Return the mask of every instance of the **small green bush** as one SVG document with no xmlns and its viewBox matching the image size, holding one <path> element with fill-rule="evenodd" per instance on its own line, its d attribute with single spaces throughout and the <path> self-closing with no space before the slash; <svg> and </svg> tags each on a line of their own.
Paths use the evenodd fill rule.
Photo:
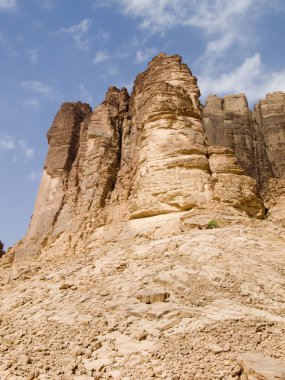
<svg viewBox="0 0 285 380">
<path fill-rule="evenodd" d="M 219 226 L 217 220 L 213 219 L 210 221 L 209 221 L 206 228 L 209 229 L 219 228 Z"/>
</svg>

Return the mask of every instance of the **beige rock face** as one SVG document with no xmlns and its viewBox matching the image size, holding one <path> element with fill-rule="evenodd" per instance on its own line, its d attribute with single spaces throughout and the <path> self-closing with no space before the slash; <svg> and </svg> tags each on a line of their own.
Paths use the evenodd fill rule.
<svg viewBox="0 0 285 380">
<path fill-rule="evenodd" d="M 278 222 L 285 226 L 285 179 L 271 179 L 268 184 L 268 189 L 265 201 L 265 205 L 268 209 L 268 218 Z"/>
<path fill-rule="evenodd" d="M 181 57 L 168 57 L 160 55 L 150 63 L 147 71 L 139 75 L 135 83 L 135 87 L 131 102 L 131 111 L 133 118 L 133 126 L 139 133 L 137 168 L 132 189 L 130 209 L 131 218 L 136 218 L 190 209 L 196 205 L 204 203 L 211 199 L 211 189 L 209 168 L 205 138 L 201 125 L 199 103 L 198 99 L 199 93 L 196 81 L 187 66 L 181 63 Z M 197 99 L 198 107 L 193 103 L 192 98 Z"/>
<path fill-rule="evenodd" d="M 270 357 L 266 357 L 260 353 L 249 352 L 242 355 L 240 359 L 240 363 L 243 369 L 243 371 L 247 376 L 248 379 L 253 380 L 285 380 L 285 366 L 279 361 Z"/>
<path fill-rule="evenodd" d="M 188 67 L 182 63 L 181 57 L 160 54 L 149 63 L 147 70 L 137 77 L 131 98 L 125 89 L 110 88 L 103 103 L 92 112 L 88 105 L 80 103 L 66 103 L 61 107 L 48 134 L 49 148 L 44 171 L 30 227 L 21 249 L 17 249 L 17 258 L 23 257 L 23 252 L 63 252 L 74 251 L 88 243 L 89 236 L 96 227 L 125 220 L 189 210 L 202 205 L 220 202 L 243 211 L 250 216 L 262 217 L 263 206 L 256 194 L 255 181 L 244 173 L 230 149 L 209 146 L 201 121 L 200 92 L 195 78 Z M 236 103 L 229 100 L 229 108 Z"/>
</svg>

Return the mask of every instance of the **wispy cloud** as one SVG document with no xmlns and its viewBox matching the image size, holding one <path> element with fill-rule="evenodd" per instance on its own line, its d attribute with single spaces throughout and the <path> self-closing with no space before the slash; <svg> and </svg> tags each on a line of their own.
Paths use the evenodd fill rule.
<svg viewBox="0 0 285 380">
<path fill-rule="evenodd" d="M 29 57 L 30 61 L 34 64 L 38 63 L 38 53 L 39 53 L 38 49 L 27 49 L 26 51 Z"/>
<path fill-rule="evenodd" d="M 84 84 L 80 84 L 79 86 L 80 90 L 80 96 L 82 100 L 82 101 L 86 102 L 90 104 L 93 104 L 94 100 L 94 98 L 91 92 L 88 91 Z"/>
<path fill-rule="evenodd" d="M 16 0 L 0 0 L 0 11 L 3 10 L 8 10 L 15 9 L 17 6 L 18 5 Z"/>
<path fill-rule="evenodd" d="M 204 50 L 192 67 L 198 75 L 200 88 L 204 94 L 214 93 L 219 94 L 241 92 L 246 92 L 251 102 L 271 91 L 278 90 L 285 90 L 284 70 L 276 71 L 269 70 L 263 63 L 258 48 L 259 44 L 258 21 L 266 15 L 285 10 L 285 3 L 281 0 L 240 0 L 236 2 L 225 0 L 113 0 L 113 4 L 117 4 L 118 8 L 122 13 L 139 21 L 139 27 L 145 31 L 145 35 L 154 34 L 166 35 L 170 30 L 176 27 L 188 28 L 190 33 L 195 29 L 200 31 L 200 41 L 204 46 Z M 140 62 L 147 58 L 148 52 L 153 55 L 151 50 L 138 46 L 136 54 L 136 61 Z M 234 63 L 239 61 L 239 67 Z"/>
<path fill-rule="evenodd" d="M 57 0 L 40 0 L 39 3 L 39 5 L 43 8 L 47 10 L 50 10 L 56 7 Z"/>
<path fill-rule="evenodd" d="M 9 51 L 14 55 L 18 55 L 17 49 L 16 49 L 14 45 L 15 45 L 14 41 L 11 41 L 11 39 L 7 37 L 7 36 L 0 32 L 0 43 L 3 47 Z M 1 7 L 0 9 L 1 11 Z"/>
<path fill-rule="evenodd" d="M 27 179 L 30 181 L 39 181 L 41 178 L 42 174 L 42 170 L 40 169 L 33 171 L 27 175 Z"/>
<path fill-rule="evenodd" d="M 98 64 L 108 60 L 109 59 L 109 55 L 106 51 L 102 50 L 101 50 L 97 52 L 93 60 L 94 65 L 95 64 Z"/>
<path fill-rule="evenodd" d="M 92 24 L 92 21 L 88 18 L 86 18 L 79 23 L 68 28 L 62 28 L 58 31 L 61 33 L 65 33 L 70 35 L 74 41 L 77 48 L 82 50 L 86 50 L 90 47 L 91 41 L 89 35 L 89 31 Z"/>
<path fill-rule="evenodd" d="M 3 150 L 12 150 L 16 148 L 16 146 L 14 140 L 9 136 L 3 136 L 1 137 L 0 138 L 0 151 Z"/>
<path fill-rule="evenodd" d="M 34 98 L 30 99 L 26 99 L 22 101 L 22 104 L 27 107 L 35 109 L 38 109 L 40 104 L 40 102 L 38 98 Z"/>
<path fill-rule="evenodd" d="M 102 42 L 108 41 L 111 37 L 110 32 L 105 30 L 102 30 L 102 29 L 98 31 L 95 36 L 95 40 Z"/>
<path fill-rule="evenodd" d="M 26 90 L 37 93 L 50 99 L 51 100 L 53 100 L 55 95 L 55 90 L 49 85 L 48 84 L 41 81 L 26 81 L 21 83 L 21 87 Z"/>
<path fill-rule="evenodd" d="M 251 44 L 255 36 L 254 29 L 255 23 L 258 17 L 277 8 L 278 5 L 282 7 L 280 0 L 240 0 L 236 2 L 225 0 L 122 0 L 112 0 L 125 15 L 136 18 L 140 20 L 140 27 L 150 33 L 164 33 L 177 26 L 197 28 L 201 31 L 206 38 L 206 48 L 203 57 L 205 60 L 209 59 L 213 60 L 218 58 L 226 51 L 233 46 L 242 46 Z"/>
<path fill-rule="evenodd" d="M 6 152 L 11 151 L 14 155 L 12 159 L 12 162 L 17 162 L 18 158 L 17 154 L 21 152 L 21 162 L 26 163 L 33 159 L 35 153 L 33 148 L 29 146 L 29 144 L 23 139 L 16 139 L 8 135 L 3 135 L 1 136 L 0 137 L 0 153 L 2 152 Z"/>
<path fill-rule="evenodd" d="M 34 156 L 34 149 L 28 146 L 28 144 L 23 140 L 19 140 L 18 142 L 20 149 L 20 150 L 23 154 L 26 162 L 30 161 Z"/>
<path fill-rule="evenodd" d="M 155 55 L 156 55 L 158 51 L 157 50 L 156 48 L 146 48 L 144 49 L 140 49 L 136 51 L 136 57 L 135 61 L 138 63 L 146 62 L 147 61 Z"/>
<path fill-rule="evenodd" d="M 260 54 L 257 53 L 252 56 L 245 59 L 243 63 L 229 72 L 223 73 L 216 78 L 210 75 L 201 75 L 199 81 L 199 87 L 201 88 L 202 94 L 217 94 L 222 95 L 230 93 L 246 93 L 249 101 L 252 104 L 259 99 L 264 97 L 267 93 L 279 90 L 285 92 L 285 70 L 267 73 L 262 61 Z"/>
</svg>

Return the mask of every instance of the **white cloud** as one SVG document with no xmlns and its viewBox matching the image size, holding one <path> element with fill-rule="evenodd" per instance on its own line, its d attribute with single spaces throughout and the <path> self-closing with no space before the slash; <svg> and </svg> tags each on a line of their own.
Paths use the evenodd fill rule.
<svg viewBox="0 0 285 380">
<path fill-rule="evenodd" d="M 146 48 L 144 49 L 140 49 L 136 51 L 136 62 L 139 63 L 145 62 L 147 61 L 155 55 L 157 54 L 157 49 L 153 48 Z"/>
<path fill-rule="evenodd" d="M 12 137 L 8 136 L 4 136 L 0 137 L 0 151 L 3 150 L 12 150 L 16 148 L 15 142 L 14 141 Z"/>
<path fill-rule="evenodd" d="M 0 136 L 0 153 L 6 151 L 6 152 L 11 151 L 15 154 L 21 152 L 23 159 L 21 160 L 24 164 L 25 163 L 29 162 L 34 156 L 34 149 L 29 146 L 24 139 L 17 140 L 12 137 L 7 135 L 2 135 L 4 136 Z M 18 161 L 18 157 L 14 155 L 12 159 L 12 162 L 16 162 Z"/>
<path fill-rule="evenodd" d="M 11 41 L 10 38 L 9 38 L 2 33 L 0 31 L 0 44 L 6 49 L 10 51 L 13 55 L 17 56 L 18 54 L 18 53 L 14 46 L 15 45 L 14 41 Z"/>
<path fill-rule="evenodd" d="M 50 10 L 56 7 L 56 0 L 40 0 L 39 3 L 39 5 L 43 8 L 47 10 Z"/>
<path fill-rule="evenodd" d="M 76 47 L 82 50 L 88 50 L 89 47 L 91 42 L 88 34 L 91 26 L 92 22 L 90 19 L 86 18 L 79 23 L 70 27 L 71 28 L 62 28 L 58 31 L 61 33 L 65 33 L 71 35 L 72 39 L 74 40 L 75 44 Z"/>
<path fill-rule="evenodd" d="M 257 38 L 254 29 L 255 23 L 259 16 L 275 9 L 276 5 L 282 6 L 280 0 L 240 0 L 235 2 L 227 0 L 113 0 L 114 3 L 118 5 L 120 10 L 126 15 L 140 19 L 140 27 L 144 29 L 148 32 L 159 33 L 164 33 L 176 26 L 180 26 L 196 28 L 201 30 L 206 38 L 206 46 L 205 53 L 199 62 L 218 59 L 225 51 L 234 46 L 252 45 L 254 39 Z"/>
<path fill-rule="evenodd" d="M 29 57 L 31 62 L 35 64 L 38 63 L 38 49 L 29 49 L 26 51 Z"/>
<path fill-rule="evenodd" d="M 0 0 L 0 10 L 6 10 L 15 9 L 17 6 L 17 1 L 15 0 Z"/>
<path fill-rule="evenodd" d="M 80 98 L 83 99 L 81 100 L 90 104 L 93 104 L 94 100 L 94 98 L 92 94 L 88 91 L 84 84 L 80 84 L 79 89 L 80 87 Z"/>
<path fill-rule="evenodd" d="M 30 181 L 37 181 L 41 179 L 42 174 L 42 170 L 38 169 L 40 170 L 36 170 L 32 172 L 27 175 L 27 179 Z"/>
<path fill-rule="evenodd" d="M 20 150 L 24 155 L 25 159 L 25 162 L 27 162 L 31 160 L 34 156 L 34 149 L 28 146 L 26 142 L 23 140 L 19 140 L 18 142 Z"/>
<path fill-rule="evenodd" d="M 39 81 L 26 81 L 21 83 L 21 87 L 24 89 L 37 93 L 48 98 L 52 100 L 54 98 L 55 94 L 55 92 L 53 88 L 49 85 L 43 82 Z"/>
<path fill-rule="evenodd" d="M 24 102 L 22 102 L 25 106 L 35 109 L 39 108 L 39 99 L 35 98 L 31 98 L 33 99 L 26 99 L 22 101 Z"/>
<path fill-rule="evenodd" d="M 95 38 L 98 41 L 105 42 L 103 41 L 108 41 L 110 38 L 110 32 L 109 32 L 105 30 L 99 30 L 96 35 Z"/>
<path fill-rule="evenodd" d="M 268 93 L 278 90 L 285 91 L 285 70 L 278 71 L 268 74 L 262 62 L 260 54 L 258 52 L 252 56 L 245 59 L 241 65 L 226 73 L 224 73 L 215 78 L 211 75 L 199 75 L 199 86 L 203 95 L 215 94 L 220 95 L 231 93 L 244 93 L 247 95 L 248 99 L 251 104 L 262 98 Z"/>
<path fill-rule="evenodd" d="M 105 51 L 101 50 L 97 52 L 94 59 L 93 58 L 93 63 L 96 64 L 98 64 L 108 60 L 109 58 L 109 54 Z"/>
</svg>

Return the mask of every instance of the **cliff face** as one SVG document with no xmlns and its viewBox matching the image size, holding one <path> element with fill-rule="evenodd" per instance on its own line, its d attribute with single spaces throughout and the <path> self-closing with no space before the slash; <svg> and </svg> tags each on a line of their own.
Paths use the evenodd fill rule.
<svg viewBox="0 0 285 380">
<path fill-rule="evenodd" d="M 285 95 L 282 91 L 269 94 L 255 106 L 253 113 L 249 110 L 246 98 L 244 94 L 236 95 L 231 95 L 220 98 L 213 96 L 208 97 L 203 113 L 203 125 L 210 144 L 221 145 L 233 149 L 239 163 L 246 173 L 256 180 L 259 189 L 263 196 L 265 204 L 269 211 L 268 216 L 284 224 L 285 220 L 284 196 L 285 158 L 284 154 L 285 148 Z"/>
<path fill-rule="evenodd" d="M 284 178 L 285 174 L 285 160 L 284 156 L 285 142 L 285 94 L 281 92 L 277 92 L 267 95 L 265 99 L 260 101 L 254 108 L 253 113 L 249 110 L 246 98 L 244 94 L 236 95 L 231 95 L 220 98 L 213 96 L 208 97 L 203 113 L 203 125 L 210 144 L 221 145 L 233 149 L 238 161 L 247 174 L 256 179 L 259 188 L 262 192 L 266 192 L 268 184 L 268 180 L 272 178 Z"/>
<path fill-rule="evenodd" d="M 283 95 L 270 95 L 257 106 L 253 114 L 248 109 L 245 96 L 211 97 L 202 113 L 196 79 L 179 57 L 159 54 L 136 79 L 133 93 L 129 96 L 126 89 L 109 88 L 104 102 L 93 110 L 85 103 L 65 103 L 61 107 L 48 134 L 49 148 L 35 209 L 27 235 L 0 260 L 0 318 L 1 352 L 0 379 L 149 379 L 153 378 L 174 379 L 283 379 L 285 371 L 285 290 L 284 286 L 285 246 L 284 229 L 280 224 L 285 223 L 285 181 L 282 163 L 284 107 L 279 105 Z M 263 198 L 258 197 L 256 179 Z"/>
<path fill-rule="evenodd" d="M 179 56 L 160 54 L 150 62 L 146 71 L 138 75 L 130 97 L 126 89 L 110 88 L 103 103 L 92 111 L 86 103 L 66 103 L 62 105 L 48 134 L 49 148 L 42 179 L 30 227 L 21 247 L 17 249 L 19 258 L 27 252 L 32 255 L 47 251 L 75 251 L 88 243 L 94 229 L 107 224 L 120 223 L 127 220 L 178 212 L 184 212 L 202 207 L 212 209 L 219 205 L 223 205 L 233 212 L 237 211 L 249 216 L 261 218 L 263 214 L 263 204 L 257 193 L 256 181 L 263 193 L 267 188 L 268 179 L 284 175 L 284 160 L 281 153 L 284 148 L 284 93 L 277 93 L 270 95 L 256 106 L 254 113 L 250 112 L 245 95 L 228 96 L 223 99 L 216 97 L 209 97 L 203 112 L 199 100 L 200 92 L 195 78 Z M 282 193 L 283 184 L 271 185 L 278 194 Z M 267 193 L 267 205 L 279 204 L 275 197 L 273 201 Z"/>
</svg>

